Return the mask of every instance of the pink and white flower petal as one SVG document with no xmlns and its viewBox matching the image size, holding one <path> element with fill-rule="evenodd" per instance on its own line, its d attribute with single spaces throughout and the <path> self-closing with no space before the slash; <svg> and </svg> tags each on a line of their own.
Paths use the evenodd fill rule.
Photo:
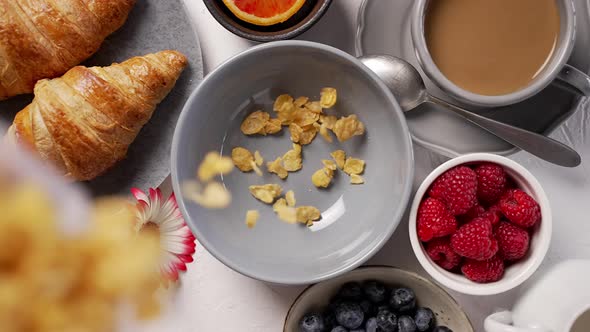
<svg viewBox="0 0 590 332">
<path fill-rule="evenodd" d="M 160 238 L 162 253 L 162 260 L 160 266 L 161 275 L 166 279 L 174 281 L 178 279 L 179 271 L 186 271 L 186 264 L 193 262 L 193 256 L 196 245 L 194 236 L 188 227 L 178 207 L 174 194 L 164 201 L 161 191 L 158 189 L 149 188 L 149 195 L 134 187 L 131 191 L 138 202 L 137 207 L 137 222 L 136 227 L 137 231 L 141 231 L 144 227 L 157 228 Z"/>
</svg>

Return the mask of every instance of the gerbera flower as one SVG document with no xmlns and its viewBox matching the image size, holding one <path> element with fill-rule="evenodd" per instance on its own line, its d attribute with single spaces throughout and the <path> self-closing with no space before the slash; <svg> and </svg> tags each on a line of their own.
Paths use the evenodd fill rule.
<svg viewBox="0 0 590 332">
<path fill-rule="evenodd" d="M 193 255 L 195 251 L 195 238 L 186 223 L 179 209 L 173 192 L 167 200 L 163 199 L 160 189 L 149 188 L 149 196 L 142 191 L 136 188 L 130 190 L 137 200 L 137 222 L 135 227 L 138 232 L 156 232 L 160 239 L 162 254 L 162 259 L 160 265 L 160 270 L 166 285 L 168 281 L 178 281 L 179 271 L 186 271 L 186 265 L 193 261 Z"/>
</svg>

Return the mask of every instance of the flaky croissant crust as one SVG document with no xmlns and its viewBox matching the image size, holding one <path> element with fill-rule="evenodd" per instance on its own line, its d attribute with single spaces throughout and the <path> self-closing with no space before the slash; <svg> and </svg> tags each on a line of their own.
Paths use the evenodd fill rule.
<svg viewBox="0 0 590 332">
<path fill-rule="evenodd" d="M 136 0 L 0 0 L 0 100 L 20 94 L 32 92 L 35 84 L 40 79 L 57 77 L 94 54 L 107 36 L 123 25 Z"/>
<path fill-rule="evenodd" d="M 33 102 L 17 114 L 6 138 L 14 142 L 25 144 L 37 152 L 41 157 L 54 165 L 66 176 L 76 180 L 90 180 L 105 172 L 125 156 L 129 146 L 145 123 L 150 119 L 155 108 L 171 90 L 187 63 L 186 57 L 177 51 L 163 51 L 158 53 L 133 58 L 119 64 L 114 64 L 108 67 L 74 67 L 61 78 L 39 81 L 34 89 L 35 95 Z"/>
</svg>

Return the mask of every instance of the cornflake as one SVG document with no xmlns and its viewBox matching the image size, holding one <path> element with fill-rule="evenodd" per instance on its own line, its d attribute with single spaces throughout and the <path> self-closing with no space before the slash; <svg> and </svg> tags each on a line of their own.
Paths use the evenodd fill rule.
<svg viewBox="0 0 590 332">
<path fill-rule="evenodd" d="M 350 183 L 353 184 L 364 184 L 364 181 L 363 177 L 357 174 L 351 174 L 350 177 Z"/>
<path fill-rule="evenodd" d="M 289 190 L 285 195 L 286 202 L 288 206 L 293 207 L 296 205 L 296 201 L 294 193 L 292 190 Z"/>
<path fill-rule="evenodd" d="M 299 143 L 301 139 L 301 137 L 303 133 L 303 129 L 298 125 L 294 123 L 290 123 L 292 124 L 289 124 L 289 129 L 291 137 L 291 140 L 295 143 Z"/>
<path fill-rule="evenodd" d="M 337 169 L 338 168 L 336 163 L 332 160 L 325 160 L 325 159 L 321 161 L 325 167 L 325 168 L 329 169 L 333 171 L 336 171 Z"/>
<path fill-rule="evenodd" d="M 339 141 L 343 142 L 355 136 L 364 134 L 365 130 L 364 124 L 358 120 L 357 116 L 353 114 L 347 117 L 343 117 L 336 121 L 334 125 L 333 131 L 336 135 Z"/>
<path fill-rule="evenodd" d="M 333 152 L 332 151 L 331 155 L 334 160 L 339 168 L 342 169 L 343 169 L 346 161 L 346 153 L 342 150 L 337 150 Z"/>
<path fill-rule="evenodd" d="M 365 165 L 365 161 L 363 160 L 350 157 L 348 157 L 345 164 L 343 169 L 345 173 L 350 174 L 348 175 L 354 174 L 358 175 L 363 173 L 364 171 Z"/>
<path fill-rule="evenodd" d="M 205 157 L 198 169 L 197 174 L 198 177 L 201 181 L 206 182 L 210 180 L 217 175 L 223 175 L 228 173 L 233 170 L 234 165 L 230 157 L 222 157 L 219 153 L 215 152 L 209 152 Z"/>
<path fill-rule="evenodd" d="M 336 104 L 337 100 L 337 90 L 333 88 L 328 87 L 321 89 L 321 93 L 320 104 L 322 108 L 330 108 L 334 106 Z"/>
<path fill-rule="evenodd" d="M 302 159 L 301 152 L 302 150 L 300 144 L 293 144 L 293 149 L 285 153 L 283 157 L 283 161 L 284 167 L 287 171 L 292 172 L 296 172 L 302 168 Z"/>
<path fill-rule="evenodd" d="M 291 124 L 294 120 L 296 114 L 296 110 L 294 106 L 293 108 L 289 109 L 291 110 L 279 112 L 277 115 L 278 120 L 280 121 L 282 125 L 287 126 Z"/>
<path fill-rule="evenodd" d="M 255 162 L 252 166 L 253 169 L 257 175 L 261 177 L 263 176 L 263 172 L 262 171 Z"/>
<path fill-rule="evenodd" d="M 231 204 L 231 194 L 220 182 L 209 182 L 201 192 L 200 185 L 195 182 L 188 182 L 183 185 L 183 193 L 186 198 L 206 208 L 213 209 L 220 209 L 225 208 Z"/>
<path fill-rule="evenodd" d="M 275 134 L 281 131 L 282 129 L 282 120 L 278 118 L 271 118 L 265 125 L 264 130 L 266 134 Z"/>
<path fill-rule="evenodd" d="M 296 208 L 296 218 L 297 222 L 303 223 L 309 226 L 310 225 L 315 221 L 320 219 L 321 217 L 321 212 L 316 208 L 312 206 L 301 206 Z"/>
<path fill-rule="evenodd" d="M 296 111 L 293 119 L 293 123 L 297 124 L 299 127 L 304 128 L 315 123 L 319 120 L 319 114 L 311 111 L 307 109 L 301 109 Z"/>
<path fill-rule="evenodd" d="M 262 166 L 262 165 L 264 162 L 264 160 L 262 156 L 259 151 L 255 151 L 254 156 L 254 160 L 257 166 Z"/>
<path fill-rule="evenodd" d="M 246 214 L 245 222 L 247 226 L 247 227 L 251 229 L 255 227 L 259 218 L 259 211 L 255 210 L 248 210 Z"/>
<path fill-rule="evenodd" d="M 290 224 L 294 224 L 297 223 L 297 209 L 293 207 L 289 207 L 285 205 L 278 205 L 275 210 L 279 219 L 280 219 L 285 222 Z"/>
<path fill-rule="evenodd" d="M 253 169 L 252 165 L 255 164 L 254 157 L 250 151 L 242 147 L 235 147 L 232 151 L 231 157 L 234 164 L 240 171 L 245 172 L 249 172 Z"/>
<path fill-rule="evenodd" d="M 324 125 L 325 125 L 326 128 L 332 130 L 338 120 L 338 119 L 336 116 L 332 115 L 320 115 L 320 119 L 319 122 Z"/>
<path fill-rule="evenodd" d="M 321 188 L 327 188 L 330 184 L 332 180 L 334 175 L 333 170 L 325 167 L 315 172 L 312 176 L 312 182 L 316 187 Z"/>
<path fill-rule="evenodd" d="M 243 172 L 249 172 L 254 170 L 257 175 L 262 176 L 263 174 L 255 160 L 255 158 L 250 151 L 241 147 L 237 147 L 232 150 L 232 160 L 235 166 Z M 258 151 L 256 152 L 261 159 L 261 157 Z"/>
<path fill-rule="evenodd" d="M 303 97 L 299 97 L 294 101 L 294 105 L 296 108 L 300 108 L 302 107 L 308 102 L 309 98 L 307 97 L 301 96 Z"/>
<path fill-rule="evenodd" d="M 282 207 L 288 207 L 287 202 L 285 198 L 279 198 L 273 205 L 273 211 L 278 212 L 278 210 Z"/>
<path fill-rule="evenodd" d="M 256 198 L 261 201 L 268 204 L 272 204 L 276 198 L 280 196 L 282 192 L 281 186 L 277 184 L 266 184 L 264 185 L 251 185 L 249 188 L 250 193 Z"/>
<path fill-rule="evenodd" d="M 302 134 L 301 132 L 298 144 L 299 143 L 302 145 L 307 145 L 311 143 L 316 136 L 318 130 L 315 126 L 311 125 L 306 128 L 304 128 Z"/>
<path fill-rule="evenodd" d="M 333 115 L 320 115 L 319 123 L 320 121 L 321 125 L 319 128 L 320 135 L 322 135 L 327 142 L 332 143 L 333 141 L 332 137 L 329 131 L 333 129 L 335 124 L 337 121 L 337 117 Z"/>
<path fill-rule="evenodd" d="M 314 113 L 318 114 L 322 113 L 322 107 L 320 102 L 316 101 L 312 102 L 308 102 L 305 104 L 305 108 Z"/>
<path fill-rule="evenodd" d="M 266 135 L 265 127 L 269 120 L 271 116 L 267 113 L 259 110 L 249 114 L 246 118 L 242 123 L 240 128 L 242 132 L 246 135 L 250 135 L 259 134 Z"/>
<path fill-rule="evenodd" d="M 284 179 L 288 177 L 288 173 L 282 163 L 282 159 L 283 158 L 279 157 L 272 162 L 268 162 L 267 165 L 267 170 L 271 173 L 277 174 L 281 179 Z"/>
<path fill-rule="evenodd" d="M 273 107 L 274 112 L 282 112 L 287 111 L 294 107 L 293 102 L 293 97 L 287 94 L 283 94 L 283 95 L 278 96 L 275 100 Z"/>
<path fill-rule="evenodd" d="M 333 141 L 333 139 L 328 129 L 325 124 L 322 123 L 319 127 L 319 132 L 320 134 L 327 142 L 332 143 Z"/>
</svg>

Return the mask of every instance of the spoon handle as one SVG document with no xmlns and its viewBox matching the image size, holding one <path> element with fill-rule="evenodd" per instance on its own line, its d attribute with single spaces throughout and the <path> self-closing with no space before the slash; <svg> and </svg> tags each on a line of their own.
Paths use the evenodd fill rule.
<svg viewBox="0 0 590 332">
<path fill-rule="evenodd" d="M 570 167 L 577 167 L 581 162 L 581 157 L 576 151 L 564 144 L 548 137 L 526 130 L 485 117 L 481 116 L 451 104 L 434 96 L 428 96 L 425 102 L 430 102 L 444 107 L 460 115 L 474 124 L 519 148 L 547 161 L 561 166 Z"/>
</svg>

